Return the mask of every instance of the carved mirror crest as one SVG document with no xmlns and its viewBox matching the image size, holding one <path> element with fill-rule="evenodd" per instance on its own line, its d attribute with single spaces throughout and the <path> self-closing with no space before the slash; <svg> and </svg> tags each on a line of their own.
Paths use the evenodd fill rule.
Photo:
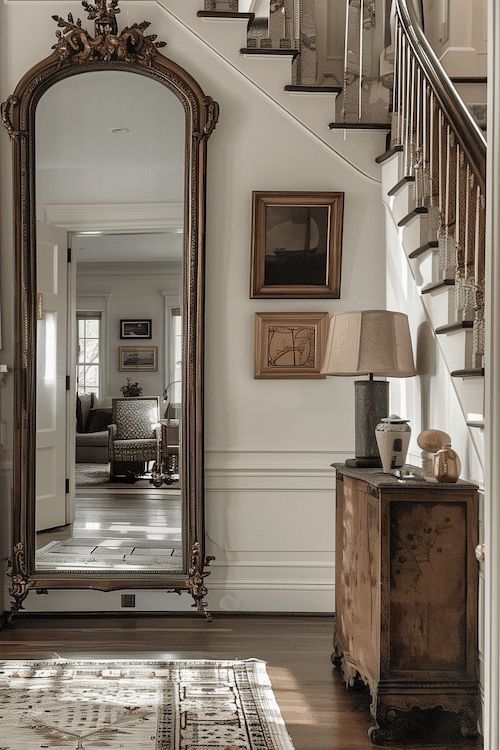
<svg viewBox="0 0 500 750">
<path fill-rule="evenodd" d="M 206 612 L 204 516 L 203 431 L 204 260 L 207 141 L 217 124 L 219 107 L 187 72 L 159 51 L 167 45 L 148 32 L 146 20 L 118 30 L 118 0 L 81 3 L 95 27 L 92 35 L 79 18 L 54 16 L 57 39 L 50 56 L 33 66 L 1 108 L 2 121 L 12 140 L 15 202 L 16 304 L 14 503 L 12 582 L 13 611 L 18 611 L 31 590 L 42 593 L 50 589 L 157 589 L 191 593 L 200 612 Z M 59 284 L 61 244 L 69 237 L 67 260 L 75 266 L 65 274 L 64 302 Z M 58 403 L 62 409 L 66 451 L 64 474 L 60 472 L 61 430 L 57 428 Z M 127 112 L 133 127 L 110 127 L 112 113 Z M 109 208 L 116 213 L 111 229 L 102 228 L 97 221 Z M 130 164 L 123 157 L 123 134 L 131 135 Z M 82 217 L 91 213 L 101 231 L 90 231 Z M 145 507 L 152 504 L 161 524 L 151 525 Z M 62 341 L 66 349 L 65 374 L 56 355 Z M 168 122 L 157 123 L 154 104 L 168 95 L 159 108 Z M 94 86 L 104 89 L 100 105 L 91 105 Z M 78 195 L 72 188 L 88 179 L 89 194 Z M 153 294 L 143 279 L 164 278 Z M 72 92 L 81 99 L 69 100 L 65 80 L 74 76 Z M 106 190 L 122 198 L 106 208 Z M 155 220 L 134 220 L 148 201 L 146 214 Z M 101 524 L 101 509 L 106 508 L 111 522 Z M 147 111 L 137 112 L 134 90 Z M 72 121 L 71 144 L 64 133 Z M 56 484 L 65 481 L 62 501 Z M 104 273 L 110 288 L 99 286 Z M 78 116 L 86 123 L 78 135 Z M 85 426 L 81 420 L 84 407 L 88 410 Z M 156 308 L 145 309 L 154 296 Z M 77 168 L 77 179 L 66 179 Z M 136 74 L 124 83 L 123 74 Z"/>
</svg>

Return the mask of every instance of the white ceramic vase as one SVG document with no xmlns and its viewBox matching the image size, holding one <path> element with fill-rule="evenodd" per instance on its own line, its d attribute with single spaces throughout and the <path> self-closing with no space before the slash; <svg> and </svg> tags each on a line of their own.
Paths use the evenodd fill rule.
<svg viewBox="0 0 500 750">
<path fill-rule="evenodd" d="M 391 415 L 380 422 L 376 428 L 376 438 L 383 469 L 384 472 L 389 473 L 395 469 L 402 467 L 405 463 L 411 435 L 411 429 L 407 420 L 402 419 L 396 415 Z"/>
</svg>

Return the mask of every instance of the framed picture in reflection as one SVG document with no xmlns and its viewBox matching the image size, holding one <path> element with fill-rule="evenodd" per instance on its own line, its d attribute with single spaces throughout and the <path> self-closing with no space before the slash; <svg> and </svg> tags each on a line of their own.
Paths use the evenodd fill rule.
<svg viewBox="0 0 500 750">
<path fill-rule="evenodd" d="M 132 347 L 124 347 L 119 347 L 119 370 L 122 372 L 131 372 L 135 371 L 150 372 L 158 372 L 158 348 L 154 346 Z"/>
<path fill-rule="evenodd" d="M 152 339 L 152 319 L 133 319 L 123 320 L 120 320 L 120 339 Z"/>
<path fill-rule="evenodd" d="M 311 192 L 253 192 L 252 260 L 250 297 L 255 298 L 340 298 L 344 196 L 342 192 L 327 193 Z"/>
</svg>

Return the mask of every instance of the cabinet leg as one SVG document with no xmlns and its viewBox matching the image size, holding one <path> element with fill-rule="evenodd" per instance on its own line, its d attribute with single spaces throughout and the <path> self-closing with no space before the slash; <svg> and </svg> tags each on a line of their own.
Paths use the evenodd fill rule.
<svg viewBox="0 0 500 750">
<path fill-rule="evenodd" d="M 475 739 L 478 735 L 477 716 L 476 711 L 470 709 L 463 709 L 458 715 L 461 734 L 466 739 Z"/>
<path fill-rule="evenodd" d="M 334 667 L 337 671 L 341 671 L 342 660 L 342 656 L 335 650 L 334 650 L 331 655 L 331 661 Z"/>
<path fill-rule="evenodd" d="M 368 729 L 368 737 L 372 744 L 377 745 L 381 745 L 388 740 L 388 731 L 376 725 L 373 726 Z"/>
</svg>

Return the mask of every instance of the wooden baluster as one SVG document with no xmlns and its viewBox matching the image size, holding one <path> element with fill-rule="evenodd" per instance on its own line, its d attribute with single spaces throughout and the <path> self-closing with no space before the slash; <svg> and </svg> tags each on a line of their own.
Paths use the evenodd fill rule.
<svg viewBox="0 0 500 750">
<path fill-rule="evenodd" d="M 359 70 L 358 93 L 358 117 L 360 121 L 362 118 L 362 96 L 363 74 L 364 37 L 364 0 L 360 0 L 359 34 Z"/>
<path fill-rule="evenodd" d="M 411 69 L 410 48 L 408 44 L 406 46 L 405 75 L 405 88 L 406 92 L 405 99 L 406 99 L 405 106 L 405 127 L 403 143 L 404 147 L 404 174 L 405 176 L 409 174 L 409 137 L 410 129 L 409 125 L 410 111 L 410 97 L 411 87 L 408 82 L 408 78 Z"/>
<path fill-rule="evenodd" d="M 466 257 L 467 231 L 467 171 L 464 154 L 461 148 L 459 148 L 457 164 L 457 226 L 456 230 L 457 234 L 456 264 L 455 287 L 455 304 L 457 319 L 463 319 L 466 304 L 465 281 Z"/>
<path fill-rule="evenodd" d="M 475 303 L 473 337 L 473 361 L 472 365 L 479 368 L 484 366 L 485 338 L 485 242 L 486 226 L 485 203 L 484 197 L 481 192 L 479 184 L 476 188 L 476 213 L 475 236 Z"/>
<path fill-rule="evenodd" d="M 416 145 L 415 141 L 416 123 L 416 61 L 413 52 L 411 56 L 410 79 L 410 118 L 409 141 L 409 160 L 408 170 L 406 174 L 413 175 L 415 160 Z"/>
<path fill-rule="evenodd" d="M 419 206 L 422 205 L 422 118 L 422 79 L 420 67 L 416 67 L 416 113 L 415 146 L 415 160 L 413 173 L 415 177 L 414 189 L 414 204 Z"/>
<path fill-rule="evenodd" d="M 261 45 L 267 48 L 279 49 L 281 45 L 281 40 L 286 38 L 286 2 L 289 0 L 284 0 L 284 3 L 276 2 L 270 5 L 268 40 L 262 40 Z"/>
<path fill-rule="evenodd" d="M 475 260 L 476 206 L 476 183 L 474 174 L 468 162 L 466 165 L 466 224 L 465 267 L 464 290 L 464 319 L 473 320 L 475 312 Z"/>
<path fill-rule="evenodd" d="M 436 121 L 437 117 L 435 97 L 434 92 L 431 91 L 430 95 L 429 110 L 429 118 L 430 122 L 429 133 L 429 183 L 430 189 L 429 202 L 431 207 L 435 206 L 436 186 L 436 178 L 437 172 L 436 167 L 437 161 L 436 146 L 437 148 L 436 129 Z"/>
<path fill-rule="evenodd" d="M 348 78 L 347 74 L 348 68 L 348 60 L 349 46 L 348 48 L 349 30 L 350 4 L 349 0 L 346 0 L 345 19 L 344 53 L 343 89 L 342 112 L 341 111 L 342 120 L 345 121 L 346 117 L 346 101 L 348 82 Z"/>
<path fill-rule="evenodd" d="M 403 61 L 404 57 L 403 52 L 403 37 L 402 30 L 397 19 L 397 25 L 399 29 L 398 61 L 398 125 L 397 144 L 400 145 L 403 143 L 403 88 L 404 76 Z"/>
<path fill-rule="evenodd" d="M 444 115 L 440 108 L 438 111 L 438 200 L 439 224 L 439 236 L 441 236 L 444 220 L 445 189 L 446 171 L 446 160 L 445 156 L 446 144 L 445 140 L 446 136 L 446 132 L 444 124 Z"/>
<path fill-rule="evenodd" d="M 443 278 L 455 278 L 456 249 L 456 245 L 454 233 L 455 227 L 456 205 L 456 149 L 454 136 L 447 124 L 445 131 L 445 146 L 446 150 L 445 161 L 444 204 L 444 223 L 441 228 L 439 243 L 439 254 L 440 268 L 442 272 Z"/>
<path fill-rule="evenodd" d="M 421 184 L 422 198 L 422 205 L 428 206 L 430 203 L 430 177 L 429 173 L 430 155 L 429 126 L 430 126 L 429 107 L 430 102 L 428 85 L 425 76 L 422 76 L 422 180 Z"/>
<path fill-rule="evenodd" d="M 400 28 L 396 18 L 394 32 L 394 58 L 393 75 L 392 98 L 391 134 L 391 145 L 398 144 L 399 109 L 399 99 L 398 92 L 400 72 L 399 67 L 399 48 Z"/>
</svg>

